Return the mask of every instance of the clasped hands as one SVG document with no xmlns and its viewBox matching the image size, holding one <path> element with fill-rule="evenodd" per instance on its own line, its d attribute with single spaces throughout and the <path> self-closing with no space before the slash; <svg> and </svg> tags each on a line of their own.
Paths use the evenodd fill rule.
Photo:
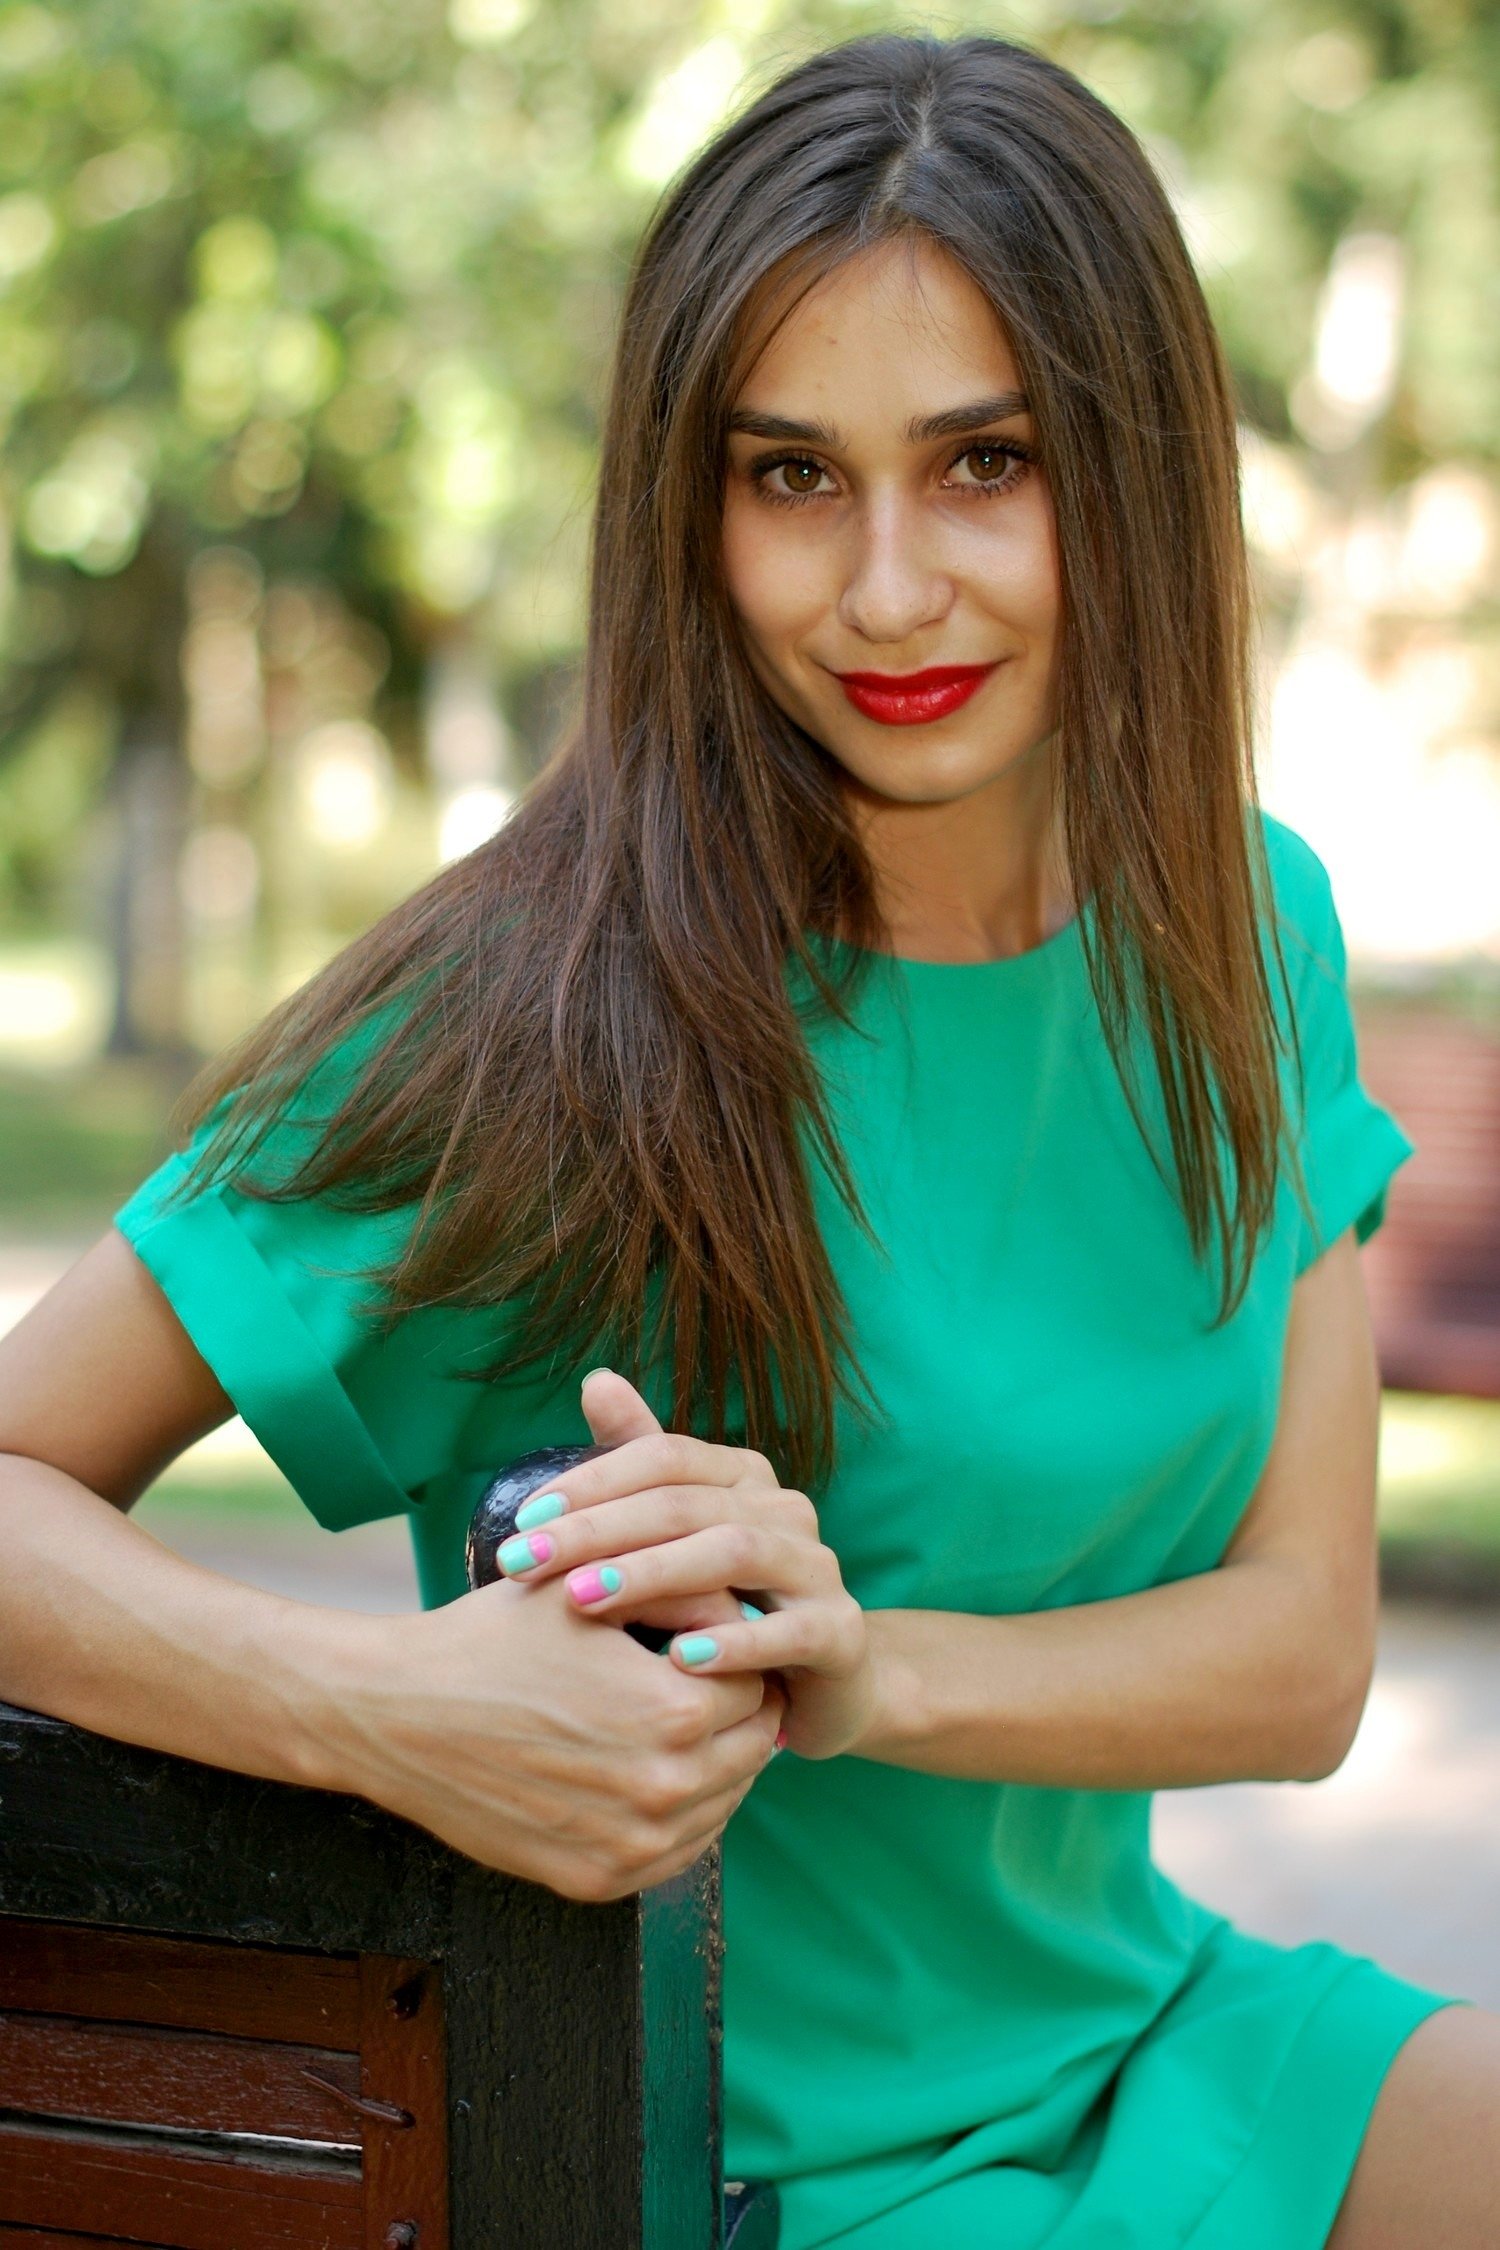
<svg viewBox="0 0 1500 2250">
<path fill-rule="evenodd" d="M 298 1703 L 308 1781 L 368 1796 L 477 1860 L 583 1901 L 606 1901 L 664 1882 L 691 1865 L 717 1838 L 780 1744 L 814 1760 L 852 1749 L 878 1729 L 871 1637 L 804 1495 L 783 1489 L 762 1455 L 664 1431 L 626 1378 L 604 1369 L 587 1377 L 582 1398 L 594 1439 L 611 1450 L 569 1469 L 530 1501 L 503 1579 L 432 1610 L 396 1619 L 327 1612 L 306 1694 Z M 621 1628 L 635 1621 L 672 1630 L 671 1655 L 651 1655 Z"/>
<path fill-rule="evenodd" d="M 672 1629 L 669 1660 L 697 1677 L 757 1671 L 778 1676 L 787 1704 L 777 1744 L 808 1758 L 823 1759 L 851 1748 L 866 1726 L 874 1699 L 865 1615 L 843 1585 L 837 1559 L 821 1539 L 816 1509 L 802 1493 L 782 1487 L 763 1454 L 664 1431 L 648 1404 L 623 1375 L 601 1368 L 585 1379 L 581 1398 L 594 1440 L 612 1449 L 552 1479 L 519 1513 L 517 1534 L 500 1548 L 499 1562 L 508 1580 L 529 1587 L 559 1579 L 577 1612 L 617 1627 L 637 1621 Z"/>
</svg>

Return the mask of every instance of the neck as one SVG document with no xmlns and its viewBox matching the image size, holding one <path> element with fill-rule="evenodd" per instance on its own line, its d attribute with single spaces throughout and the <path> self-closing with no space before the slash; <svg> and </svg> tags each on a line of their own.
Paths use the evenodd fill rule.
<svg viewBox="0 0 1500 2250">
<path fill-rule="evenodd" d="M 912 958 L 952 964 L 988 961 L 1032 950 L 1062 929 L 1077 911 L 1068 876 L 1055 785 L 1051 736 L 979 789 L 950 802 L 910 803 L 885 798 L 856 785 L 850 798 L 854 817 L 874 872 L 876 898 L 889 930 L 891 951 Z"/>
</svg>

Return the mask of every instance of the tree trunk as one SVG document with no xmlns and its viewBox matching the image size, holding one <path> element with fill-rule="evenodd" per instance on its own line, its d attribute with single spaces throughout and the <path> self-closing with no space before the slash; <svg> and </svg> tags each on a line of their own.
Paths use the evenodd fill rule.
<svg viewBox="0 0 1500 2250">
<path fill-rule="evenodd" d="M 127 719 L 112 780 L 115 816 L 114 864 L 106 902 L 107 928 L 114 969 L 113 1013 L 106 1047 L 109 1054 L 185 1057 L 183 919 L 178 875 L 187 815 L 187 777 L 167 723 L 156 713 L 139 713 Z"/>
</svg>

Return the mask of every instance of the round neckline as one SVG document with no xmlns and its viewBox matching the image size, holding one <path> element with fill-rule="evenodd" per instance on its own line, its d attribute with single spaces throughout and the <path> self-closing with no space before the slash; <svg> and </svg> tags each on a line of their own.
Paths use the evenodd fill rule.
<svg viewBox="0 0 1500 2250">
<path fill-rule="evenodd" d="M 998 980 L 1026 972 L 1029 964 L 1048 966 L 1078 949 L 1084 917 L 1091 911 L 1091 901 L 1085 900 L 1081 909 L 1048 938 L 1018 953 L 975 962 L 941 962 L 856 945 L 836 936 L 816 933 L 824 943 L 847 956 L 890 965 L 916 981 Z"/>
</svg>

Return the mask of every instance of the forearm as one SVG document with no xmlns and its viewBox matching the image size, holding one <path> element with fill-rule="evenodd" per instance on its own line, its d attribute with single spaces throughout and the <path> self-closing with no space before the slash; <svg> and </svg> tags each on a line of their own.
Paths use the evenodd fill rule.
<svg viewBox="0 0 1500 2250">
<path fill-rule="evenodd" d="M 236 1582 L 187 1562 L 81 1483 L 50 1465 L 12 1454 L 0 1458 L 0 1697 L 115 1737 L 261 1777 L 329 1786 L 342 1785 L 332 1753 L 341 1677 L 359 1661 L 357 1645 L 372 1622 L 357 1615 L 305 1605 Z"/>
<path fill-rule="evenodd" d="M 1313 1579 L 1285 1563 L 1256 1558 L 1124 1597 L 1064 1609 L 997 1617 L 909 1609 L 867 1614 L 877 1678 L 877 1713 L 854 1753 L 882 1762 L 953 1776 L 1058 1787 L 1147 1790 L 1247 1779 L 1313 1779 L 1334 1769 L 1352 1740 L 1368 1684 L 1368 1646 L 1359 1620 L 1334 1614 Z"/>
</svg>

